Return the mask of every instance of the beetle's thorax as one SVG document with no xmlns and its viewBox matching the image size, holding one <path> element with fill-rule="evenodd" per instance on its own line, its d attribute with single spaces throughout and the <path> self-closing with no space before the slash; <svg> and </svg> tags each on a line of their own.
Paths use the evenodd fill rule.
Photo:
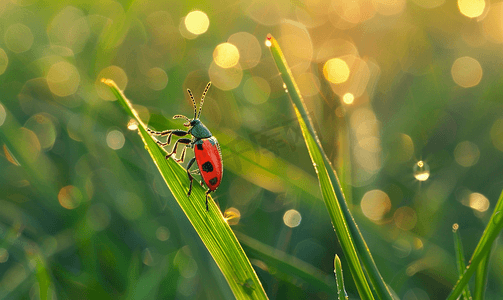
<svg viewBox="0 0 503 300">
<path fill-rule="evenodd" d="M 192 127 L 189 129 L 189 133 L 193 135 L 195 138 L 202 139 L 211 137 L 212 135 L 208 128 L 198 119 L 195 119 L 190 122 Z"/>
</svg>

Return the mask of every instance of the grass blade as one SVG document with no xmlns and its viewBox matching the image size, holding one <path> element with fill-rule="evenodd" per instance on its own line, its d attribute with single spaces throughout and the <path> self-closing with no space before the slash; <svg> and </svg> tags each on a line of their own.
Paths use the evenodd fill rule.
<svg viewBox="0 0 503 300">
<path fill-rule="evenodd" d="M 348 296 L 345 290 L 341 262 L 338 256 L 339 255 L 335 255 L 334 264 L 334 271 L 336 280 L 338 296 L 338 300 L 348 300 Z"/>
<path fill-rule="evenodd" d="M 306 111 L 305 105 L 283 54 L 276 40 L 268 34 L 267 41 L 273 57 L 293 104 L 308 149 L 319 178 L 321 190 L 334 227 L 343 249 L 344 254 L 349 263 L 350 270 L 356 284 L 360 296 L 364 299 L 374 299 L 361 266 L 358 254 L 362 256 L 362 262 L 366 269 L 370 279 L 380 299 L 393 299 L 379 272 L 348 208 L 338 179 L 330 163 L 321 146 L 321 144 L 315 132 L 311 121 Z M 356 252 L 355 243 L 358 248 L 358 252 Z"/>
<path fill-rule="evenodd" d="M 459 230 L 459 226 L 457 223 L 453 225 L 453 232 L 455 249 L 456 263 L 458 272 L 460 276 L 462 275 L 466 267 L 465 262 L 463 249 L 460 234 L 458 228 Z M 464 300 L 468 300 L 472 299 L 468 284 L 466 286 L 462 293 L 463 294 L 463 298 Z"/>
<path fill-rule="evenodd" d="M 447 300 L 456 300 L 460 295 L 465 286 L 467 285 L 471 277 L 481 263 L 488 254 L 495 239 L 503 228 L 503 191 L 499 198 L 492 215 L 476 248 L 470 260 L 470 264 L 461 277 L 456 283 L 448 297 Z"/>
<path fill-rule="evenodd" d="M 284 274 L 293 275 L 305 281 L 310 286 L 317 290 L 326 292 L 329 296 L 333 293 L 334 287 L 333 281 L 329 281 L 327 274 L 308 263 L 284 252 L 264 244 L 242 233 L 236 232 L 237 237 L 251 257 L 255 257 L 265 262 L 268 267 L 273 267 Z"/>
<path fill-rule="evenodd" d="M 483 300 L 484 298 L 485 291 L 487 280 L 489 260 L 490 258 L 490 250 L 482 259 L 476 271 L 475 278 L 475 286 L 473 298 L 475 300 Z"/>
<path fill-rule="evenodd" d="M 126 112 L 138 122 L 138 130 L 147 150 L 175 198 L 219 267 L 227 281 L 232 291 L 237 299 L 267 299 L 264 289 L 249 261 L 231 229 L 224 219 L 218 207 L 210 197 L 209 201 L 209 211 L 206 211 L 204 190 L 195 183 L 191 196 L 187 198 L 188 182 L 186 171 L 177 163 L 171 159 L 165 160 L 165 154 L 146 131 L 146 127 L 140 119 L 130 103 L 112 80 L 101 80 L 109 86 L 121 105 L 125 108 Z"/>
</svg>

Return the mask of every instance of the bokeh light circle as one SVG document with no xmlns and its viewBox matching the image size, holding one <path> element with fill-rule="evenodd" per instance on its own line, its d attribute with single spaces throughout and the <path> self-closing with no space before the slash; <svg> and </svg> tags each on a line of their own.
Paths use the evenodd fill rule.
<svg viewBox="0 0 503 300">
<path fill-rule="evenodd" d="M 269 97 L 271 90 L 269 84 L 266 80 L 261 77 L 254 76 L 246 80 L 243 86 L 243 92 L 247 101 L 253 104 L 261 104 L 267 101 Z"/>
<path fill-rule="evenodd" d="M 77 90 L 79 86 L 80 82 L 80 74 L 75 66 L 65 61 L 61 61 L 52 65 L 49 70 L 46 77 L 49 88 L 53 94 L 62 97 L 68 96 L 74 94 Z"/>
<path fill-rule="evenodd" d="M 459 143 L 456 147 L 454 151 L 454 157 L 457 163 L 462 166 L 467 167 L 473 166 L 477 163 L 480 156 L 480 151 L 477 145 L 468 141 L 464 141 Z"/>
<path fill-rule="evenodd" d="M 61 206 L 69 210 L 77 208 L 81 203 L 83 197 L 81 192 L 77 187 L 70 185 L 64 187 L 59 191 L 58 196 L 58 200 Z"/>
<path fill-rule="evenodd" d="M 289 227 L 292 228 L 296 227 L 300 225 L 302 219 L 301 215 L 298 211 L 294 209 L 289 209 L 291 210 L 286 211 L 283 217 L 284 224 Z"/>
<path fill-rule="evenodd" d="M 462 14 L 470 18 L 475 18 L 480 16 L 483 14 L 486 4 L 485 5 L 485 0 L 459 0 L 457 1 L 458 7 L 459 9 Z"/>
<path fill-rule="evenodd" d="M 229 37 L 228 42 L 236 46 L 239 52 L 239 64 L 243 70 L 252 68 L 256 66 L 260 61 L 262 53 L 262 49 L 259 42 L 255 36 L 247 32 L 239 32 L 234 34 Z"/>
<path fill-rule="evenodd" d="M 28 51 L 32 46 L 34 41 L 34 37 L 30 28 L 23 24 L 18 23 L 9 26 L 5 32 L 4 37 L 4 41 L 8 49 L 16 53 L 22 53 Z"/>
<path fill-rule="evenodd" d="M 108 146 L 112 149 L 114 150 L 118 150 L 122 148 L 124 146 L 125 142 L 125 138 L 122 132 L 118 130 L 113 130 L 109 131 L 106 137 L 106 141 Z"/>
<path fill-rule="evenodd" d="M 213 57 L 214 61 L 219 67 L 224 68 L 230 68 L 235 66 L 238 64 L 240 56 L 238 48 L 234 45 L 230 43 L 224 43 L 217 45 L 213 53 Z"/>
<path fill-rule="evenodd" d="M 326 79 L 331 82 L 337 84 L 342 83 L 348 80 L 350 73 L 349 67 L 345 61 L 339 58 L 332 58 L 325 63 L 323 69 L 323 73 Z"/>
<path fill-rule="evenodd" d="M 158 67 L 156 67 L 148 70 L 146 75 L 148 79 L 147 83 L 150 88 L 154 90 L 163 90 L 166 86 L 168 82 L 168 76 L 164 70 Z"/>
<path fill-rule="evenodd" d="M 457 59 L 452 65 L 451 72 L 453 79 L 459 86 L 467 88 L 472 87 L 478 85 L 482 78 L 483 73 L 482 68 L 480 64 L 476 59 L 466 56 Z"/>
<path fill-rule="evenodd" d="M 186 29 L 191 33 L 197 35 L 203 34 L 204 33 L 208 30 L 209 26 L 209 20 L 208 16 L 203 12 L 198 10 L 190 12 L 187 16 L 186 16 L 184 21 Z"/>
<path fill-rule="evenodd" d="M 105 100 L 113 101 L 118 100 L 113 94 L 108 86 L 101 82 L 101 79 L 105 78 L 106 79 L 112 79 L 117 85 L 121 90 L 125 90 L 128 82 L 128 78 L 125 71 L 121 68 L 113 65 L 105 68 L 98 73 L 97 79 L 95 83 L 95 87 L 99 96 Z"/>
<path fill-rule="evenodd" d="M 375 189 L 377 190 L 372 190 L 365 193 L 362 199 L 360 204 L 363 214 L 369 219 L 374 221 L 378 221 L 382 219 L 386 213 L 388 213 L 391 208 L 391 202 L 389 196 L 385 192 Z"/>
</svg>

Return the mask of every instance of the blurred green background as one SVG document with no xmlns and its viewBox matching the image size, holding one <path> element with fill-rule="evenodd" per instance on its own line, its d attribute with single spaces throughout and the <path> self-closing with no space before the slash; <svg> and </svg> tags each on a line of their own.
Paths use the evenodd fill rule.
<svg viewBox="0 0 503 300">
<path fill-rule="evenodd" d="M 316 176 L 285 90 L 265 42 L 266 34 L 273 33 L 282 47 L 326 151 L 338 171 L 347 199 L 385 280 L 402 300 L 444 299 L 457 279 L 451 226 L 458 222 L 468 260 L 480 237 L 503 186 L 503 118 L 501 96 L 503 57 L 503 2 L 478 0 L 422 0 L 186 1 L 72 1 L 0 0 L 0 299 L 40 299 L 40 286 L 49 286 L 54 299 L 233 299 L 227 283 L 164 183 L 135 130 L 128 130 L 128 118 L 100 78 L 114 79 L 151 129 L 183 128 L 182 122 L 170 119 L 175 114 L 193 115 L 186 89 L 190 88 L 198 100 L 208 80 L 214 83 L 205 100 L 202 119 L 221 143 L 225 170 L 222 184 L 213 196 L 234 228 L 271 299 L 335 299 L 333 260 L 341 251 L 321 197 Z M 503 250 L 497 241 L 491 256 L 486 299 L 497 299 L 502 293 Z M 358 298 L 345 258 L 341 256 L 349 298 Z"/>
</svg>

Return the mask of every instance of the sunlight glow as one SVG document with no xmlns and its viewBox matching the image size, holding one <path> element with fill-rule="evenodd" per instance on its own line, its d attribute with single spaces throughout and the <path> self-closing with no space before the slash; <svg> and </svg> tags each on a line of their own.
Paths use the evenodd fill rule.
<svg viewBox="0 0 503 300">
<path fill-rule="evenodd" d="M 457 1 L 460 12 L 464 15 L 470 18 L 475 18 L 481 16 L 484 11 L 486 4 L 485 5 L 485 0 L 459 0 Z"/>
<path fill-rule="evenodd" d="M 350 104 L 352 104 L 354 100 L 354 95 L 351 93 L 348 93 L 344 94 L 343 98 L 343 102 L 349 105 Z"/>
<path fill-rule="evenodd" d="M 185 18 L 185 25 L 188 31 L 193 34 L 199 35 L 204 33 L 208 30 L 209 26 L 209 20 L 208 16 L 204 12 L 196 10 L 189 13 Z"/>
<path fill-rule="evenodd" d="M 350 70 L 346 62 L 339 58 L 335 58 L 328 60 L 325 64 L 323 68 L 323 72 L 326 79 L 331 82 L 337 84 L 345 82 L 348 80 L 350 74 Z"/>
<path fill-rule="evenodd" d="M 230 43 L 224 43 L 217 45 L 213 53 L 214 62 L 221 68 L 230 68 L 235 66 L 238 64 L 240 56 L 239 52 L 236 46 Z"/>
</svg>

